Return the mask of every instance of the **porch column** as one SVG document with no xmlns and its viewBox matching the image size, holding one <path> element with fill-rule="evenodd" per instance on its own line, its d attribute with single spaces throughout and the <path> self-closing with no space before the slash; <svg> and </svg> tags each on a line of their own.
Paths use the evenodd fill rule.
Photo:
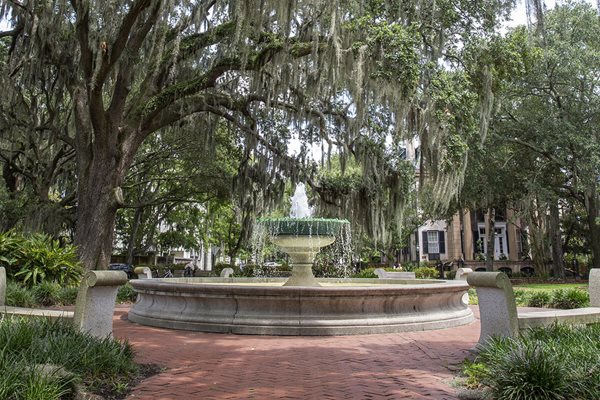
<svg viewBox="0 0 600 400">
<path fill-rule="evenodd" d="M 508 259 L 511 261 L 519 261 L 518 248 L 518 243 L 517 239 L 518 231 L 516 224 L 516 220 L 513 209 L 507 209 L 506 212 L 507 220 L 507 224 L 508 246 L 509 246 L 508 253 Z"/>
<path fill-rule="evenodd" d="M 467 209 L 463 211 L 463 236 L 464 258 L 465 261 L 474 261 L 473 254 L 473 239 L 472 230 L 471 215 L 471 211 Z"/>
<path fill-rule="evenodd" d="M 454 261 L 460 259 L 462 252 L 461 246 L 460 225 L 460 214 L 458 213 L 453 216 L 452 221 L 448 224 L 447 231 L 447 256 L 449 260 Z"/>
</svg>

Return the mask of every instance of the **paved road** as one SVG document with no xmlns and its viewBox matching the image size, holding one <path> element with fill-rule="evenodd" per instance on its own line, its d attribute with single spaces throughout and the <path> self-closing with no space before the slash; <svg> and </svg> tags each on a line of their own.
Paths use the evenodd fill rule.
<svg viewBox="0 0 600 400">
<path fill-rule="evenodd" d="M 138 362 L 158 364 L 165 367 L 161 373 L 147 379 L 136 387 L 128 399 L 178 400 L 193 399 L 387 399 L 455 399 L 454 390 L 449 384 L 453 377 L 456 364 L 462 361 L 478 340 L 479 322 L 461 327 L 427 332 L 329 337 L 296 337 L 252 336 L 200 333 L 152 328 L 130 323 L 126 319 L 128 307 L 119 307 L 115 315 L 114 333 L 117 338 L 126 338 L 135 346 Z"/>
</svg>

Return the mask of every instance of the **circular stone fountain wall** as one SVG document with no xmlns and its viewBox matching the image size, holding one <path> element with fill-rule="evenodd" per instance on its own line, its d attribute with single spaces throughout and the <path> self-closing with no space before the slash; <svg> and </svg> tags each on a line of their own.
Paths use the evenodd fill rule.
<svg viewBox="0 0 600 400">
<path fill-rule="evenodd" d="M 416 331 L 453 327 L 473 322 L 473 313 L 461 299 L 468 289 L 466 281 L 347 279 L 319 279 L 322 287 L 281 286 L 286 279 L 230 278 L 178 278 L 165 280 L 159 279 L 131 280 L 132 284 L 139 296 L 129 313 L 129 320 L 140 324 L 175 329 L 242 334 L 289 335 L 344 335 Z"/>
</svg>

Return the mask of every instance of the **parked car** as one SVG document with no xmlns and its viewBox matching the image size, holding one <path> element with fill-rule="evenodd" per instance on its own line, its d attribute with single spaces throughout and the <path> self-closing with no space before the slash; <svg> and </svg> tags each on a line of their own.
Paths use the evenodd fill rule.
<svg viewBox="0 0 600 400">
<path fill-rule="evenodd" d="M 111 263 L 108 269 L 110 270 L 123 271 L 127 274 L 128 278 L 129 279 L 133 279 L 137 278 L 135 274 L 134 273 L 134 266 L 130 264 L 122 263 Z"/>
</svg>

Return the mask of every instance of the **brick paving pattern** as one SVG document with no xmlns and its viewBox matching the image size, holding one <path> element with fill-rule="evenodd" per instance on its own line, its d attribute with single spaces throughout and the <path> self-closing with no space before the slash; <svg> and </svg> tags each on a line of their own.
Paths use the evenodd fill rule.
<svg viewBox="0 0 600 400">
<path fill-rule="evenodd" d="M 158 364 L 164 368 L 160 373 L 143 381 L 133 391 L 127 399 L 179 400 L 192 399 L 404 399 L 456 399 L 454 390 L 450 385 L 458 363 L 462 362 L 478 339 L 479 322 L 462 327 L 425 332 L 329 337 L 304 337 L 250 336 L 202 333 L 153 328 L 127 322 L 127 307 L 118 307 L 115 316 L 114 335 L 118 338 L 127 338 L 135 347 L 138 362 Z"/>
</svg>

